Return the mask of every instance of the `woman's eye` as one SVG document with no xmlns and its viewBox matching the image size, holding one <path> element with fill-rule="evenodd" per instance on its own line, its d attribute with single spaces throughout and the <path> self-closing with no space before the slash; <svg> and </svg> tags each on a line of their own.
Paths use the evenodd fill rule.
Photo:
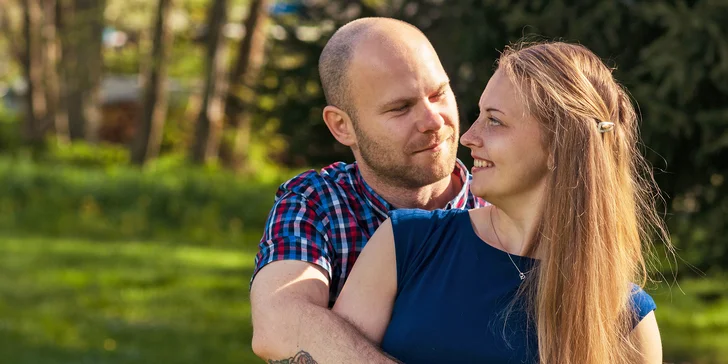
<svg viewBox="0 0 728 364">
<path fill-rule="evenodd" d="M 497 126 L 502 125 L 500 121 L 492 117 L 488 118 L 488 124 L 492 126 Z"/>
</svg>

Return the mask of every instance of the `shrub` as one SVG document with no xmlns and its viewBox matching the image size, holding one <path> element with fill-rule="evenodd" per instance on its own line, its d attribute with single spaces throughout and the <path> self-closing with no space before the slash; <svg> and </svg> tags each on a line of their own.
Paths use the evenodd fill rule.
<svg viewBox="0 0 728 364">
<path fill-rule="evenodd" d="M 258 230 L 263 225 L 273 201 L 278 182 L 268 182 L 237 176 L 228 172 L 189 168 L 137 170 L 129 167 L 111 167 L 104 169 L 91 169 L 4 159 L 0 159 L 0 229 L 25 231 L 64 236 L 82 236 L 98 239 L 158 239 L 210 245 L 237 243 L 247 228 Z"/>
</svg>

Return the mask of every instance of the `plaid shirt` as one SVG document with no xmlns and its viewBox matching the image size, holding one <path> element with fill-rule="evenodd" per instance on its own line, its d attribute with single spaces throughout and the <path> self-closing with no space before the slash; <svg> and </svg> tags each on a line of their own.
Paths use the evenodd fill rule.
<svg viewBox="0 0 728 364">
<path fill-rule="evenodd" d="M 324 168 L 318 173 L 314 170 L 310 170 L 295 177 L 280 186 L 272 209 L 268 217 L 264 234 L 259 245 L 259 251 L 255 259 L 255 267 L 252 280 L 260 269 L 270 262 L 282 260 L 297 260 L 316 264 L 328 272 L 330 280 L 330 306 L 334 303 L 361 250 L 380 224 L 388 218 L 388 212 L 394 208 L 375 192 L 363 179 L 356 164 L 338 162 Z M 473 195 L 470 190 L 471 176 L 464 165 L 458 160 L 454 173 L 464 182 L 458 195 L 446 205 L 444 209 L 459 208 L 473 208 L 486 205 L 485 201 Z"/>
</svg>

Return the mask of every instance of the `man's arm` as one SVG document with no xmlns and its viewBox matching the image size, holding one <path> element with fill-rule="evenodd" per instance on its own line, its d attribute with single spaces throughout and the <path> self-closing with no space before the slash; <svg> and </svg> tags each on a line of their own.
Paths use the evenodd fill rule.
<svg viewBox="0 0 728 364">
<path fill-rule="evenodd" d="M 253 352 L 270 363 L 319 363 L 397 363 L 383 353 L 350 324 L 327 308 L 329 299 L 328 274 L 321 268 L 312 263 L 290 260 L 271 262 L 258 272 L 251 287 L 251 307 L 253 326 Z"/>
</svg>

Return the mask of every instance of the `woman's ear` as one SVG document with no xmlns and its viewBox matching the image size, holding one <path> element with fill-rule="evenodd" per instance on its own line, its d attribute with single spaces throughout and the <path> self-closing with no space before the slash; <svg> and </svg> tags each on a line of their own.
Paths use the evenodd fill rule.
<svg viewBox="0 0 728 364">
<path fill-rule="evenodd" d="M 356 137 L 351 119 L 347 113 L 337 107 L 328 105 L 323 110 L 323 119 L 331 133 L 340 143 L 346 146 L 351 147 L 356 144 Z"/>
</svg>

